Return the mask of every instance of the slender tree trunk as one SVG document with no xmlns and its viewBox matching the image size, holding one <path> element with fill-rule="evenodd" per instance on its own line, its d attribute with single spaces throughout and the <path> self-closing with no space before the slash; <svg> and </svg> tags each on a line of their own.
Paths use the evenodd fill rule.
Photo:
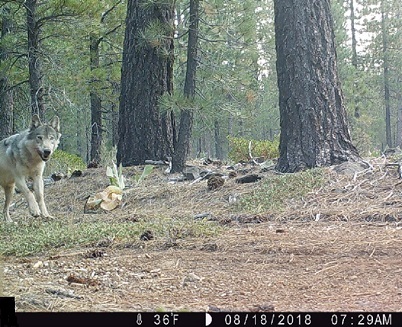
<svg viewBox="0 0 402 327">
<path fill-rule="evenodd" d="M 401 147 L 402 145 L 402 106 L 398 108 L 397 123 L 397 129 L 396 142 L 395 146 L 397 146 Z"/>
<path fill-rule="evenodd" d="M 119 114 L 119 135 L 117 157 L 117 161 L 125 166 L 143 164 L 146 159 L 164 159 L 168 156 L 171 157 L 173 152 L 174 120 L 170 112 L 161 113 L 159 109 L 159 98 L 165 93 L 173 93 L 173 29 L 174 5 L 167 1 L 155 1 L 151 3 L 143 0 L 128 1 L 125 36 L 123 50 L 123 58 L 121 82 L 121 90 Z M 148 34 L 155 34 L 155 29 L 160 32 L 157 36 Z"/>
<path fill-rule="evenodd" d="M 388 33 L 387 29 L 388 15 L 387 11 L 385 8 L 384 0 L 381 0 L 381 14 L 382 22 L 381 20 L 382 38 L 383 65 L 384 94 L 385 111 L 386 133 L 386 141 L 389 148 L 393 146 L 392 138 L 391 119 L 390 92 L 390 81 L 389 83 L 390 77 L 389 66 L 388 43 Z"/>
<path fill-rule="evenodd" d="M 355 21 L 355 17 L 354 0 L 350 0 L 350 16 L 351 28 L 352 48 L 352 64 L 356 69 L 358 64 L 357 57 L 357 45 L 356 34 Z"/>
<path fill-rule="evenodd" d="M 185 79 L 184 92 L 185 97 L 192 101 L 193 101 L 195 93 L 196 74 L 197 62 L 199 19 L 199 0 L 190 0 L 190 23 L 188 37 L 187 62 L 186 77 Z M 193 122 L 193 111 L 190 109 L 182 109 L 180 115 L 180 123 L 177 143 L 175 146 L 172 165 L 172 172 L 180 172 L 183 170 L 188 155 Z"/>
<path fill-rule="evenodd" d="M 114 147 L 117 145 L 118 141 L 118 112 L 115 108 L 117 107 L 115 103 L 112 104 L 111 119 L 112 138 L 112 146 Z"/>
<path fill-rule="evenodd" d="M 40 26 L 37 19 L 36 10 L 38 6 L 38 0 L 26 0 L 24 4 L 27 14 L 28 49 L 29 82 L 30 90 L 30 102 L 32 114 L 38 114 L 43 121 L 45 118 L 45 91 L 43 85 L 43 79 L 42 62 L 40 52 Z"/>
<path fill-rule="evenodd" d="M 358 159 L 358 152 L 351 142 L 346 120 L 346 111 L 344 105 L 343 96 L 337 71 L 333 26 L 329 0 L 274 0 L 275 14 L 275 26 L 279 96 L 281 134 L 280 139 L 280 157 L 276 168 L 282 172 L 294 172 L 307 168 L 332 165 L 351 160 Z"/>
<path fill-rule="evenodd" d="M 90 96 L 91 118 L 91 144 L 90 161 L 95 164 L 99 164 L 101 159 L 102 128 L 102 121 L 101 100 L 96 90 L 96 82 L 93 77 L 90 82 L 91 86 Z M 99 68 L 99 49 L 100 39 L 91 33 L 90 38 L 90 68 L 92 72 Z"/>
<path fill-rule="evenodd" d="M 78 154 L 81 155 L 84 153 L 83 150 L 81 133 L 82 123 L 81 124 L 83 116 L 81 111 L 77 109 L 76 114 L 76 136 L 77 134 L 76 141 L 76 146 Z"/>
<path fill-rule="evenodd" d="M 215 120 L 214 125 L 214 129 L 215 151 L 215 155 L 217 159 L 223 159 L 223 155 L 222 142 L 220 135 L 220 125 L 218 120 Z"/>
<path fill-rule="evenodd" d="M 197 155 L 196 153 L 197 158 L 200 158 L 201 157 L 202 149 L 202 141 L 201 137 L 202 136 L 198 137 L 197 142 Z"/>
<path fill-rule="evenodd" d="M 13 93 L 10 89 L 7 73 L 7 65 L 3 65 L 3 70 L 0 71 L 0 117 L 1 115 L 0 124 L 0 141 L 6 137 L 10 136 L 13 132 L 13 116 L 14 108 Z M 12 21 L 10 17 L 10 10 L 6 7 L 5 7 L 2 14 L 1 39 L 5 38 L 9 34 L 11 33 L 12 25 Z M 8 51 L 2 43 L 0 43 L 0 64 L 3 64 L 8 58 Z"/>
<path fill-rule="evenodd" d="M 349 4 L 350 14 L 351 31 L 352 47 L 352 64 L 357 71 L 358 66 L 357 47 L 356 33 L 355 22 L 355 11 L 354 0 L 350 0 Z M 356 119 L 360 117 L 360 108 L 358 103 L 357 103 L 355 105 L 355 111 L 354 115 Z M 354 85 L 353 89 L 352 90 L 353 94 L 353 98 L 355 98 L 356 102 L 358 102 L 356 98 L 355 91 L 359 89 L 359 85 Z"/>
</svg>

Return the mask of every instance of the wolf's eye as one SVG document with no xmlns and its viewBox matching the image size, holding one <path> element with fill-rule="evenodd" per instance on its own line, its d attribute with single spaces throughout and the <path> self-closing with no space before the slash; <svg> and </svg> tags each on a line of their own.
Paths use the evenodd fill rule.
<svg viewBox="0 0 402 327">
<path fill-rule="evenodd" d="M 39 135 L 37 136 L 37 140 L 42 141 L 43 140 L 43 136 Z"/>
<path fill-rule="evenodd" d="M 54 141 L 55 137 L 54 139 L 54 136 L 49 136 L 49 139 L 52 141 Z"/>
</svg>

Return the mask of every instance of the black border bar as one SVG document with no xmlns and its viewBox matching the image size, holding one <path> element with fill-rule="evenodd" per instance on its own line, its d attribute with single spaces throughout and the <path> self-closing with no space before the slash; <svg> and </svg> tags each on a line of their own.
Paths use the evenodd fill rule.
<svg viewBox="0 0 402 327">
<path fill-rule="evenodd" d="M 63 312 L 59 313 L 47 312 L 15 312 L 15 298 L 0 298 L 0 327 L 29 327 L 33 326 L 50 327 L 62 327 L 67 326 L 78 327 L 85 326 L 108 327 L 116 326 L 127 327 L 207 327 L 238 327 L 242 326 L 263 327 L 277 326 L 319 327 L 392 326 L 402 327 L 402 312 L 140 312 L 101 312 L 97 313 L 87 312 Z"/>
<path fill-rule="evenodd" d="M 77 327 L 84 326 L 109 327 L 113 326 L 142 327 L 222 327 L 229 326 L 233 327 L 242 326 L 264 327 L 275 326 L 325 327 L 362 326 L 402 326 L 402 313 L 382 312 L 270 312 L 266 313 L 260 312 L 225 312 L 216 313 L 194 312 L 148 312 L 140 313 L 136 312 L 130 313 L 125 312 L 105 313 L 24 313 L 17 312 L 14 319 L 9 319 L 5 325 L 0 317 L 0 327 L 28 327 L 32 326 L 51 327 L 61 327 L 68 326 Z M 211 323 L 207 325 L 207 315 L 211 316 Z"/>
</svg>

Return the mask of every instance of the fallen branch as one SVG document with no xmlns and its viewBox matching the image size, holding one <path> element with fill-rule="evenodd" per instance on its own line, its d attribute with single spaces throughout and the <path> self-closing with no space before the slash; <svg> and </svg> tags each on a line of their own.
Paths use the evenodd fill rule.
<svg viewBox="0 0 402 327">
<path fill-rule="evenodd" d="M 157 166 L 167 165 L 170 164 L 161 160 L 145 160 L 145 164 L 157 165 Z"/>
<path fill-rule="evenodd" d="M 252 141 L 249 141 L 249 157 L 252 162 L 256 165 L 260 165 L 259 164 L 254 158 L 252 155 L 251 150 Z"/>
</svg>

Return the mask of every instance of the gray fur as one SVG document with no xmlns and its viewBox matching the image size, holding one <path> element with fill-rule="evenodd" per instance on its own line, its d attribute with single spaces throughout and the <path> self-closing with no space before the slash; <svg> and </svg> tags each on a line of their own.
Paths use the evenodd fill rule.
<svg viewBox="0 0 402 327">
<path fill-rule="evenodd" d="M 0 184 L 3 188 L 5 192 L 5 203 L 3 213 L 7 222 L 11 222 L 9 209 L 15 186 L 23 193 L 28 203 L 30 213 L 35 217 L 42 215 L 44 217 L 50 217 L 44 201 L 44 192 L 43 173 L 46 161 L 48 161 L 58 145 L 61 136 L 59 119 L 56 115 L 48 124 L 43 124 L 37 115 L 33 115 L 30 128 L 18 134 L 13 135 L 5 139 L 0 142 Z M 34 192 L 30 191 L 26 183 L 26 178 L 32 178 Z"/>
</svg>

